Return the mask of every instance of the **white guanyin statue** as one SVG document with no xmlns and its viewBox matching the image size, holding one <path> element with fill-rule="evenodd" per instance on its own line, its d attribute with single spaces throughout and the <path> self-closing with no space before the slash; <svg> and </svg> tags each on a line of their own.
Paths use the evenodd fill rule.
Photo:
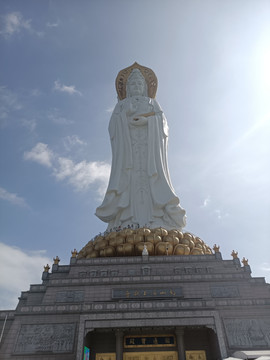
<svg viewBox="0 0 270 360">
<path fill-rule="evenodd" d="M 109 129 L 112 151 L 112 164 L 109 184 L 102 204 L 96 210 L 96 215 L 103 221 L 108 223 L 108 230 L 117 228 L 122 229 L 126 227 L 142 227 L 155 228 L 162 227 L 168 230 L 175 229 L 181 230 L 185 225 L 186 218 L 184 209 L 180 207 L 178 198 L 175 193 L 171 182 L 168 168 L 167 157 L 168 128 L 167 121 L 158 102 L 154 99 L 157 87 L 157 79 L 152 70 L 135 63 L 133 65 L 119 72 L 116 82 L 116 87 L 118 94 L 118 100 L 110 120 Z"/>
</svg>

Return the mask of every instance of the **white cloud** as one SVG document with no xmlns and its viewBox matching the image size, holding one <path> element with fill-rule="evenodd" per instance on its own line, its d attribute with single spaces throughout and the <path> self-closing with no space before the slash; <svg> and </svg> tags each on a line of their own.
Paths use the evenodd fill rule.
<svg viewBox="0 0 270 360">
<path fill-rule="evenodd" d="M 111 113 L 113 112 L 114 108 L 115 107 L 111 107 L 111 108 L 106 109 L 106 112 Z"/>
<path fill-rule="evenodd" d="M 4 86 L 0 86 L 0 120 L 6 120 L 9 116 L 11 112 L 19 110 L 22 108 L 22 105 L 19 103 L 17 95 L 13 92 L 9 90 Z"/>
<path fill-rule="evenodd" d="M 56 80 L 54 83 L 54 85 L 53 90 L 62 92 L 67 93 L 71 95 L 75 94 L 82 95 L 81 92 L 76 89 L 74 85 L 66 86 L 68 85 L 62 85 L 59 80 Z"/>
<path fill-rule="evenodd" d="M 52 166 L 52 161 L 54 156 L 52 151 L 49 148 L 48 150 L 48 145 L 43 143 L 38 143 L 32 150 L 25 152 L 24 153 L 24 159 L 27 160 L 31 160 L 40 163 L 40 164 L 45 166 L 50 167 Z"/>
<path fill-rule="evenodd" d="M 208 195 L 208 197 L 204 199 L 203 204 L 200 206 L 203 208 L 209 207 L 208 206 L 210 202 L 210 198 Z"/>
<path fill-rule="evenodd" d="M 47 144 L 39 143 L 31 150 L 24 153 L 24 160 L 31 160 L 39 163 L 52 169 L 53 176 L 59 181 L 67 181 L 77 191 L 87 191 L 94 183 L 98 187 L 97 191 L 100 196 L 104 194 L 108 182 L 110 171 L 110 165 L 104 162 L 95 161 L 93 162 L 88 162 L 84 160 L 80 162 L 76 163 L 73 160 L 66 157 L 62 157 L 54 153 L 49 149 Z"/>
<path fill-rule="evenodd" d="M 30 284 L 41 283 L 41 278 L 43 270 L 43 266 L 50 263 L 51 260 L 46 256 L 46 252 L 44 250 L 36 251 L 26 251 L 16 247 L 10 246 L 0 242 L 0 273 L 5 275 L 0 277 L 0 309 L 11 309 L 15 308 L 18 302 L 18 296 L 20 296 L 21 291 L 27 291 Z"/>
<path fill-rule="evenodd" d="M 23 126 L 28 129 L 32 132 L 36 129 L 36 120 L 34 119 L 28 120 L 30 119 L 21 119 L 21 122 L 22 126 Z"/>
<path fill-rule="evenodd" d="M 3 18 L 2 19 L 3 26 L 0 32 L 0 34 L 4 36 L 5 37 L 9 37 L 13 35 L 14 33 L 18 33 L 24 30 L 32 31 L 31 24 L 31 20 L 27 20 L 23 18 L 22 14 L 19 12 L 13 12 L 1 17 Z"/>
<path fill-rule="evenodd" d="M 209 215 L 213 216 L 219 220 L 221 221 L 222 220 L 228 217 L 229 217 L 229 213 L 225 212 L 225 211 L 215 207 L 215 205 L 211 199 L 212 198 L 208 195 L 203 201 L 203 204 L 199 207 L 202 208 L 204 212 L 205 211 L 208 212 Z M 216 205 L 218 205 L 217 203 Z"/>
<path fill-rule="evenodd" d="M 5 15 L 1 16 L 1 25 L 0 35 L 7 39 L 16 34 L 20 33 L 25 30 L 40 37 L 45 35 L 43 31 L 36 31 L 31 25 L 31 19 L 24 19 L 23 15 L 19 12 L 13 12 Z"/>
<path fill-rule="evenodd" d="M 55 109 L 50 110 L 48 114 L 48 118 L 54 123 L 60 125 L 69 125 L 74 123 L 75 122 L 66 118 L 61 115 L 60 114 L 58 109 L 54 108 Z"/>
<path fill-rule="evenodd" d="M 67 136 L 63 139 L 64 145 L 67 151 L 69 151 L 75 146 L 83 146 L 87 144 L 76 135 L 70 135 L 72 136 Z"/>
<path fill-rule="evenodd" d="M 4 86 L 0 86 L 0 120 L 2 127 L 10 124 L 13 122 L 28 129 L 32 132 L 36 129 L 36 119 L 26 119 L 21 117 L 22 112 L 20 111 L 23 107 L 16 93 L 8 89 Z M 34 91 L 36 92 L 31 91 L 30 94 L 32 96 L 38 96 L 38 90 Z"/>
<path fill-rule="evenodd" d="M 269 272 L 270 274 L 270 263 L 265 262 L 263 263 L 262 264 L 260 269 L 265 272 Z"/>
<path fill-rule="evenodd" d="M 59 21 L 58 21 L 54 23 L 47 22 L 46 26 L 50 28 L 58 27 L 59 25 Z"/>
<path fill-rule="evenodd" d="M 217 216 L 218 220 L 221 220 L 228 217 L 229 215 L 228 213 L 224 213 L 223 211 L 219 209 L 215 209 L 214 212 L 215 215 Z"/>
<path fill-rule="evenodd" d="M 28 206 L 24 198 L 21 197 L 14 193 L 11 193 L 4 189 L 5 188 L 0 187 L 0 199 L 5 200 L 11 203 L 12 204 L 17 205 L 23 207 L 28 207 Z"/>
<path fill-rule="evenodd" d="M 68 181 L 76 190 L 81 191 L 87 190 L 93 183 L 98 183 L 98 194 L 103 195 L 107 184 L 110 170 L 110 165 L 106 163 L 102 162 L 90 162 L 82 161 L 78 163 L 74 163 L 71 159 L 60 157 L 58 159 L 58 164 L 59 166 L 54 169 L 54 175 L 58 180 L 62 180 L 67 179 Z"/>
<path fill-rule="evenodd" d="M 37 89 L 32 89 L 30 93 L 31 96 L 36 97 L 40 96 L 41 95 L 41 91 L 40 90 L 36 88 Z"/>
</svg>

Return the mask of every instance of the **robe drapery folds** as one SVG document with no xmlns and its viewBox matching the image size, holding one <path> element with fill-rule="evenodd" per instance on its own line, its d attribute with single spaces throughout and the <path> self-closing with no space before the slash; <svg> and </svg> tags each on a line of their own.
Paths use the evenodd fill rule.
<svg viewBox="0 0 270 360">
<path fill-rule="evenodd" d="M 130 122 L 127 114 L 130 106 L 130 98 L 119 101 L 114 110 L 110 120 L 109 129 L 112 151 L 112 162 L 110 179 L 103 203 L 96 209 L 96 215 L 103 221 L 108 223 L 108 230 L 117 227 L 124 227 L 132 224 L 142 226 L 146 225 L 151 228 L 162 226 L 167 229 L 180 229 L 185 226 L 185 211 L 179 205 L 179 199 L 176 195 L 172 186 L 168 169 L 167 154 L 168 130 L 167 121 L 159 105 L 155 99 L 142 97 L 143 101 L 147 101 L 152 114 L 145 117 L 147 122 L 145 126 L 146 138 L 146 153 L 145 176 L 147 183 L 147 210 L 144 216 L 144 223 L 138 223 L 136 206 L 138 207 L 136 196 L 133 188 L 134 164 L 135 151 L 131 133 Z"/>
</svg>

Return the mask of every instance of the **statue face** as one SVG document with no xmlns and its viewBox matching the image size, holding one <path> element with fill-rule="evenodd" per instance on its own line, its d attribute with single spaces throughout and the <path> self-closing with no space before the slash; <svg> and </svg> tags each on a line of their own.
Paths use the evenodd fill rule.
<svg viewBox="0 0 270 360">
<path fill-rule="evenodd" d="M 134 96 L 143 95 L 144 91 L 144 81 L 139 77 L 132 77 L 132 79 L 128 82 L 127 86 L 130 96 Z"/>
</svg>

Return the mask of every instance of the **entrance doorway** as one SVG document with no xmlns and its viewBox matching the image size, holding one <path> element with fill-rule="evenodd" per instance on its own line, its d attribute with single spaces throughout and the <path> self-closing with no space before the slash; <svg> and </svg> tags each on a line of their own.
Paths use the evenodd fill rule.
<svg viewBox="0 0 270 360">
<path fill-rule="evenodd" d="M 88 332 L 84 340 L 84 347 L 88 349 L 89 354 L 87 360 L 116 360 L 116 353 L 124 360 L 178 360 L 179 356 L 184 360 L 215 360 L 220 357 L 220 352 L 216 333 L 212 329 L 202 326 L 190 327 L 182 327 L 182 343 L 176 328 L 124 328 L 120 330 L 121 335 L 117 334 L 119 329 L 112 328 L 108 329 L 94 329 Z"/>
</svg>

